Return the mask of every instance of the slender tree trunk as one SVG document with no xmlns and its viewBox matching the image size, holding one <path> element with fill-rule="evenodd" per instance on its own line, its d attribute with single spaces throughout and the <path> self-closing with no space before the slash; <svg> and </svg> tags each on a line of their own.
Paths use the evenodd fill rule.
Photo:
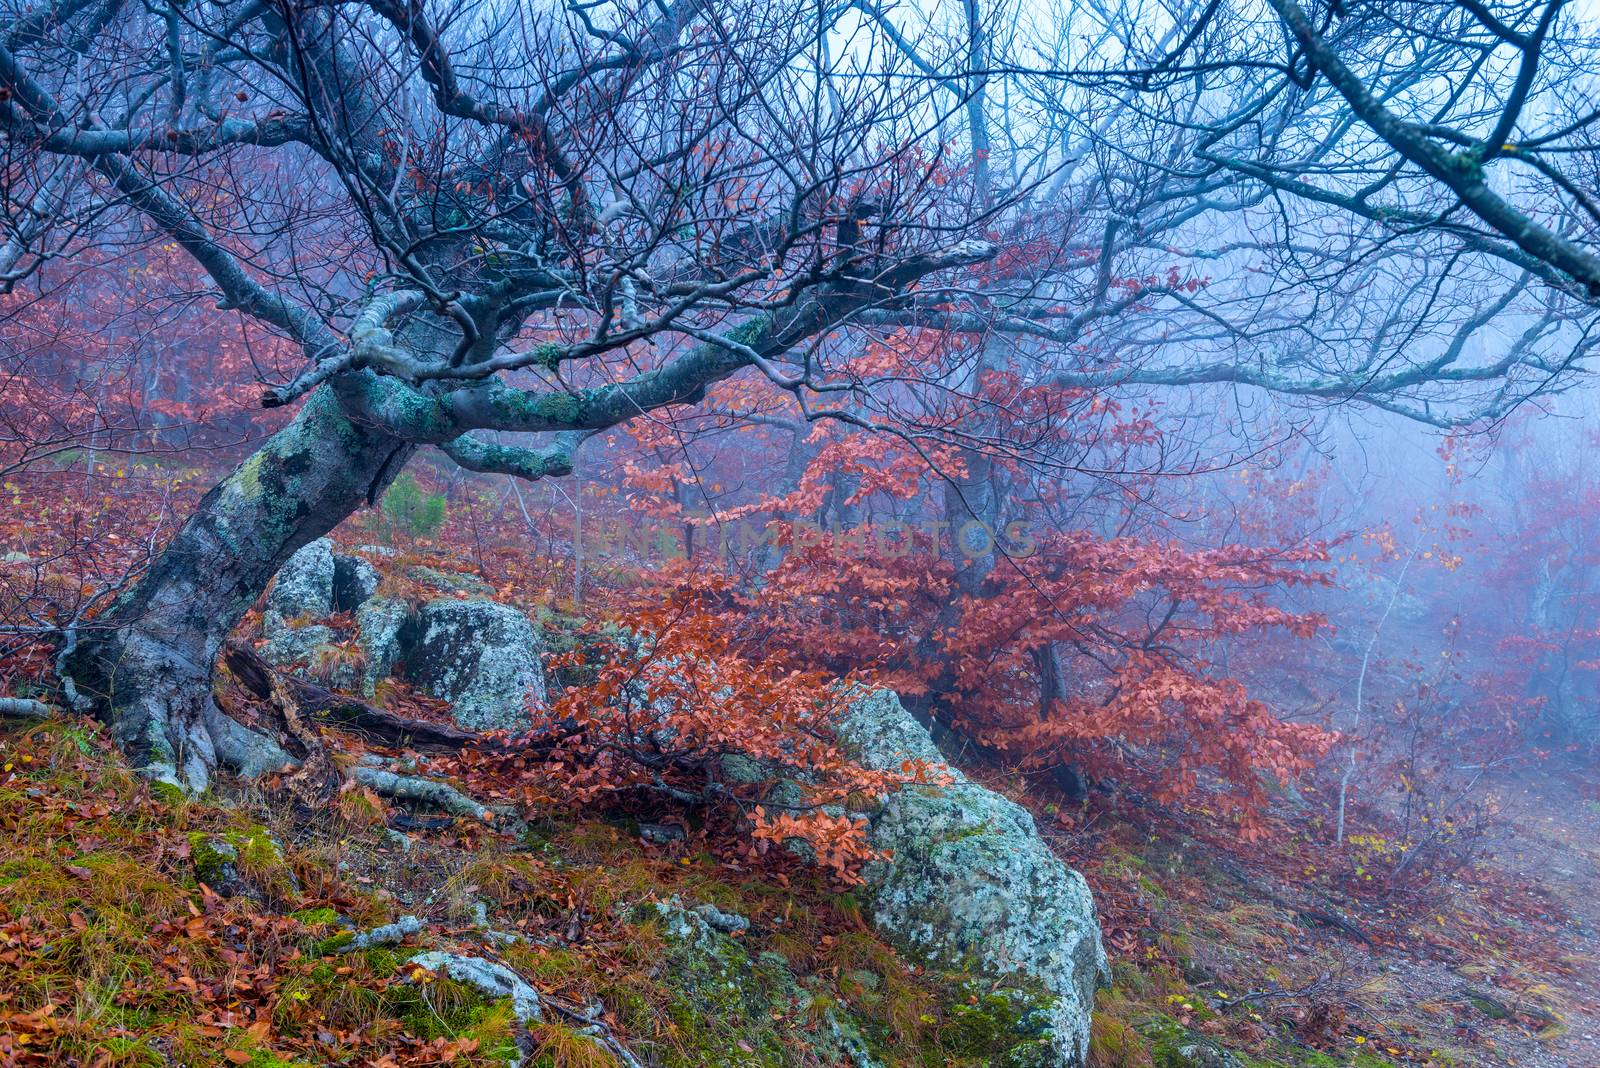
<svg viewBox="0 0 1600 1068">
<path fill-rule="evenodd" d="M 280 766 L 287 756 L 274 742 L 224 716 L 211 699 L 212 670 L 223 642 L 290 555 L 378 497 L 408 459 L 414 446 L 372 428 L 356 425 L 345 414 L 328 386 L 308 397 L 297 417 L 208 493 L 142 579 L 79 642 L 62 667 L 80 695 L 92 699 L 131 763 L 148 775 L 198 792 L 219 764 L 252 776 Z"/>
</svg>

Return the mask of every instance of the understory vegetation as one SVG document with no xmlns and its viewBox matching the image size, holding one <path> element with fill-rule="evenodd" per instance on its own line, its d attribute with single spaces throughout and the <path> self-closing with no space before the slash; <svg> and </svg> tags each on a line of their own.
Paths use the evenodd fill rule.
<svg viewBox="0 0 1600 1068">
<path fill-rule="evenodd" d="M 0 0 L 0 1067 L 135 1068 L 505 1065 L 509 1068 L 1596 1068 L 1600 1041 L 1600 411 L 1591 377 L 1600 348 L 1600 8 L 1552 0 Z"/>
</svg>

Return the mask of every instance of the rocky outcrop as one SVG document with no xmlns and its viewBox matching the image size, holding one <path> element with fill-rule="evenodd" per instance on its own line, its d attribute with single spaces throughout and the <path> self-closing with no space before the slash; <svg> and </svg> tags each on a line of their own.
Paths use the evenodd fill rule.
<svg viewBox="0 0 1600 1068">
<path fill-rule="evenodd" d="M 529 725 L 528 701 L 543 703 L 547 697 L 540 659 L 538 638 L 529 619 L 517 610 L 491 601 L 445 599 L 425 604 L 417 616 L 415 644 L 404 652 L 406 676 L 426 692 L 451 703 L 453 718 L 464 728 L 476 730 L 518 730 Z"/>
<path fill-rule="evenodd" d="M 785 958 L 774 952 L 752 952 L 738 939 L 750 926 L 746 919 L 705 904 L 691 909 L 675 898 L 642 906 L 636 919 L 654 922 L 665 942 L 662 976 L 683 999 L 674 1015 L 702 1020 L 742 1034 L 741 1047 L 750 1056 L 717 1063 L 740 1064 L 789 1063 L 783 1054 L 797 1034 L 815 1057 L 815 1063 L 863 1068 L 881 1068 L 859 1024 L 843 1003 L 820 999 L 795 976 Z"/>
<path fill-rule="evenodd" d="M 323 677 L 331 687 L 373 695 L 378 681 L 395 673 L 430 695 L 450 702 L 456 723 L 467 729 L 516 731 L 529 725 L 528 701 L 543 702 L 547 697 L 539 638 L 530 620 L 514 608 L 469 595 L 491 590 L 480 578 L 421 567 L 408 568 L 407 577 L 447 594 L 416 609 L 404 599 L 376 595 L 382 580 L 378 568 L 362 557 L 337 553 L 325 537 L 305 546 L 284 564 L 269 596 L 263 622 L 264 656 L 279 667 L 316 665 L 322 650 L 340 638 L 323 620 L 335 612 L 354 613 L 357 657 L 327 658 Z"/>
<path fill-rule="evenodd" d="M 334 640 L 332 629 L 319 622 L 332 612 L 335 565 L 331 542 L 323 537 L 310 543 L 293 554 L 279 571 L 267 600 L 263 621 L 263 633 L 267 641 L 262 653 L 268 660 L 280 666 L 308 662 L 314 658 L 318 649 Z"/>
<path fill-rule="evenodd" d="M 948 767 L 949 785 L 904 787 L 887 796 L 870 817 L 870 843 L 890 858 L 869 865 L 864 874 L 874 927 L 907 950 L 942 968 L 969 967 L 1014 986 L 1014 997 L 1044 1018 L 1043 1038 L 1029 1057 L 1012 1056 L 1009 1063 L 1052 1068 L 1079 1068 L 1086 1061 L 1094 990 L 1108 973 L 1092 896 L 1084 880 L 1051 852 L 1027 810 Z M 840 735 L 865 766 L 897 771 L 907 759 L 944 763 L 928 732 L 906 711 L 894 693 L 880 690 L 858 697 L 840 726 Z"/>
</svg>

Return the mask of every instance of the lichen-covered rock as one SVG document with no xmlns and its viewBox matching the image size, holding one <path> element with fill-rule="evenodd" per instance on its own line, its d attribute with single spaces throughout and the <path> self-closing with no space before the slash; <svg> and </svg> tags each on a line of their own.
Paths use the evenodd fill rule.
<svg viewBox="0 0 1600 1068">
<path fill-rule="evenodd" d="M 291 556 L 279 570 L 268 598 L 263 619 L 263 634 L 267 641 L 261 652 L 266 659 L 279 666 L 312 661 L 320 648 L 335 640 L 331 629 L 318 621 L 333 611 L 335 567 L 331 541 L 324 538 L 309 543 Z"/>
<path fill-rule="evenodd" d="M 335 554 L 333 558 L 332 607 L 335 612 L 355 611 L 374 595 L 381 581 L 381 576 L 377 568 L 367 560 L 358 556 Z"/>
<path fill-rule="evenodd" d="M 1041 999 L 1038 1009 L 1048 1016 L 1048 1041 L 1041 1043 L 1033 1063 L 1051 1068 L 1079 1068 L 1087 1055 L 1094 990 L 1108 971 L 1092 897 L 1084 880 L 1050 851 L 1027 810 L 948 767 L 949 786 L 906 786 L 887 796 L 870 818 L 870 841 L 890 859 L 870 864 L 864 874 L 875 928 L 907 949 L 944 968 L 970 966 L 993 977 L 1015 979 L 1020 997 Z M 865 766 L 898 770 L 906 759 L 944 763 L 928 732 L 905 710 L 894 693 L 880 690 L 858 697 L 840 724 L 840 735 Z"/>
<path fill-rule="evenodd" d="M 1209 1043 L 1196 1042 L 1180 1047 L 1176 1052 L 1181 1068 L 1243 1068 L 1242 1062 L 1230 1053 Z"/>
<path fill-rule="evenodd" d="M 528 701 L 543 703 L 547 696 L 537 636 L 529 619 L 516 609 L 486 600 L 439 600 L 424 605 L 417 618 L 415 645 L 404 652 L 407 676 L 429 694 L 452 703 L 452 716 L 463 729 L 517 731 L 529 726 Z"/>
<path fill-rule="evenodd" d="M 332 629 L 326 625 L 309 623 L 296 624 L 281 620 L 263 623 L 263 632 L 267 640 L 261 653 L 269 662 L 281 667 L 313 664 L 317 659 L 320 651 L 332 644 L 337 639 Z"/>
<path fill-rule="evenodd" d="M 415 565 L 406 569 L 405 575 L 413 581 L 447 593 L 462 593 L 475 596 L 488 596 L 494 592 L 494 588 L 484 580 L 474 575 L 460 572 L 446 571 L 424 565 Z"/>
<path fill-rule="evenodd" d="M 707 1068 L 791 1063 L 784 1054 L 796 1028 L 818 1063 L 866 1068 L 881 1068 L 859 1026 L 843 1004 L 820 1000 L 795 977 L 784 957 L 772 952 L 753 953 L 711 916 L 725 921 L 731 916 L 705 904 L 691 909 L 676 899 L 641 906 L 639 918 L 654 921 L 666 943 L 662 976 L 679 994 L 682 1002 L 671 1009 L 674 1018 L 719 1030 L 698 1050 Z M 742 1036 L 737 1046 L 726 1038 L 730 1032 Z M 786 1021 L 781 1032 L 776 1020 Z"/>
<path fill-rule="evenodd" d="M 377 681 L 388 676 L 404 655 L 404 635 L 412 615 L 410 607 L 404 600 L 386 597 L 372 597 L 355 609 L 357 628 L 357 645 L 362 655 L 356 685 L 360 692 L 370 698 L 374 693 Z"/>
<path fill-rule="evenodd" d="M 331 541 L 325 537 L 307 544 L 291 556 L 279 570 L 267 602 L 267 612 L 288 619 L 306 616 L 322 618 L 332 612 L 335 566 Z"/>
<path fill-rule="evenodd" d="M 537 991 L 517 974 L 503 965 L 482 958 L 437 951 L 428 951 L 409 958 L 409 966 L 445 975 L 454 980 L 474 987 L 492 999 L 509 998 L 513 1014 L 524 1025 L 541 1022 L 543 1018 L 542 1005 Z"/>
</svg>

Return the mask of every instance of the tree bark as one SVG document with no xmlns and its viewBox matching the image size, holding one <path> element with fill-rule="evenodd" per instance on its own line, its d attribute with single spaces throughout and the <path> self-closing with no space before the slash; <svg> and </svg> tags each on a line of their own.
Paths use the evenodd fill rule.
<svg viewBox="0 0 1600 1068">
<path fill-rule="evenodd" d="M 147 776 L 197 792 L 205 788 L 218 765 L 253 776 L 281 766 L 289 757 L 275 741 L 225 716 L 212 699 L 213 668 L 225 639 L 292 553 L 330 530 L 358 508 L 374 503 L 414 451 L 415 446 L 380 430 L 351 421 L 328 385 L 309 395 L 297 416 L 212 490 L 154 562 L 146 576 L 84 634 L 63 665 L 63 673 L 111 726 L 113 737 L 133 765 Z"/>
</svg>

